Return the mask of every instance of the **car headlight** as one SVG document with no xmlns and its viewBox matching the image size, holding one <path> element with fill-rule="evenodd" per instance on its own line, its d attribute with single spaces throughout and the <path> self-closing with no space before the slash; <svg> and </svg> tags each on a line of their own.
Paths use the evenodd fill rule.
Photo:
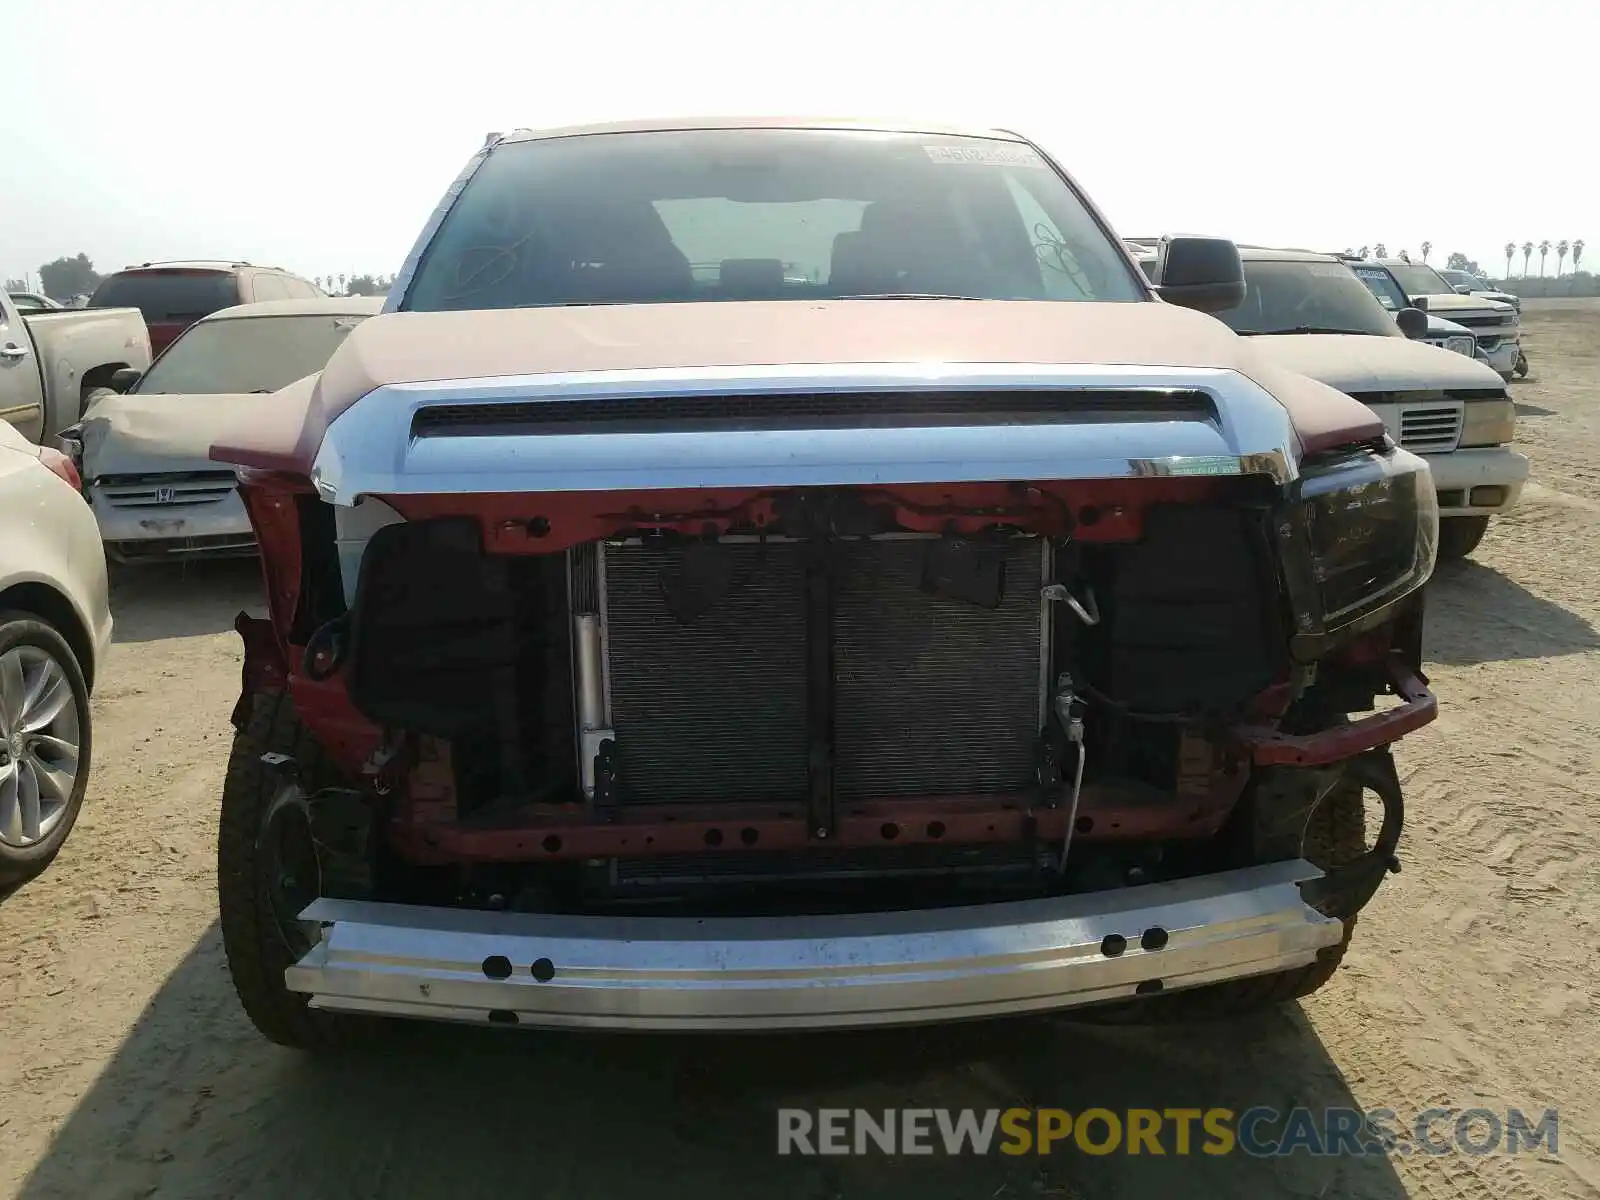
<svg viewBox="0 0 1600 1200">
<path fill-rule="evenodd" d="M 1469 400 L 1465 405 L 1462 433 L 1458 444 L 1462 447 L 1475 447 L 1496 446 L 1511 442 L 1514 437 L 1515 413 L 1513 400 Z"/>
<path fill-rule="evenodd" d="M 1291 501 L 1277 527 L 1294 614 L 1296 657 L 1316 658 L 1316 645 L 1333 633 L 1358 632 L 1381 623 L 1392 605 L 1422 587 L 1433 571 L 1437 551 L 1439 508 L 1432 473 L 1423 458 L 1395 447 L 1381 452 L 1364 451 L 1307 471 L 1295 485 Z"/>
<path fill-rule="evenodd" d="M 1443 347 L 1447 350 L 1471 357 L 1475 355 L 1476 341 L 1474 337 L 1466 335 L 1458 335 L 1444 338 Z"/>
</svg>

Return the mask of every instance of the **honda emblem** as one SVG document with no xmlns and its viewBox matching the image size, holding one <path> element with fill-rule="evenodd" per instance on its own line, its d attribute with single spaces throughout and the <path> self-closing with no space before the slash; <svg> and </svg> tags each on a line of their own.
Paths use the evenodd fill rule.
<svg viewBox="0 0 1600 1200">
<path fill-rule="evenodd" d="M 173 503 L 176 497 L 175 488 L 170 487 L 156 487 L 154 495 L 155 504 L 168 504 Z"/>
</svg>

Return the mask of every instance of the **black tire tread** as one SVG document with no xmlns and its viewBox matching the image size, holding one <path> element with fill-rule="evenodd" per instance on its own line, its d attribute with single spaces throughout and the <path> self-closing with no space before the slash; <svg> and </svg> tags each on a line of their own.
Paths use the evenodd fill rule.
<svg viewBox="0 0 1600 1200">
<path fill-rule="evenodd" d="M 1440 521 L 1439 529 L 1438 558 L 1440 562 L 1454 561 L 1468 556 L 1478 547 L 1486 533 L 1490 520 L 1489 516 L 1446 517 Z"/>
<path fill-rule="evenodd" d="M 1352 939 L 1357 917 L 1344 918 L 1341 942 L 1318 952 L 1316 960 L 1296 969 L 1223 982 L 1130 1002 L 1118 1002 L 1082 1010 L 1085 1021 L 1104 1024 L 1165 1024 L 1186 1021 L 1223 1019 L 1310 996 L 1326 984 L 1336 972 Z M 1360 857 L 1366 851 L 1364 795 L 1359 785 L 1341 784 L 1314 809 L 1305 829 L 1304 856 L 1318 866 L 1340 865 Z"/>
<path fill-rule="evenodd" d="M 283 977 L 292 957 L 263 902 L 259 874 L 259 834 L 267 808 L 277 792 L 280 780 L 260 759 L 269 751 L 293 757 L 309 782 L 333 773 L 325 754 L 300 721 L 288 694 L 260 693 L 253 696 L 248 721 L 234 738 L 224 784 L 218 835 L 217 859 L 220 920 L 225 956 L 236 993 L 249 1019 L 261 1034 L 274 1043 L 296 1049 L 325 1052 L 344 1049 L 363 1039 L 369 1023 L 347 1016 L 310 1009 L 305 996 L 288 990 Z"/>
</svg>

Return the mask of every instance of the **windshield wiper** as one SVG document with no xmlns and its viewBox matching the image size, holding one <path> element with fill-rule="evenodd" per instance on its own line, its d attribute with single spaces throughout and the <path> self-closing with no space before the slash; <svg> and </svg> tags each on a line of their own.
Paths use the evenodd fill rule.
<svg viewBox="0 0 1600 1200">
<path fill-rule="evenodd" d="M 1372 336 L 1374 332 L 1369 330 L 1302 325 L 1293 327 L 1277 329 L 1240 331 L 1241 336 L 1308 335 L 1349 335 Z"/>
</svg>

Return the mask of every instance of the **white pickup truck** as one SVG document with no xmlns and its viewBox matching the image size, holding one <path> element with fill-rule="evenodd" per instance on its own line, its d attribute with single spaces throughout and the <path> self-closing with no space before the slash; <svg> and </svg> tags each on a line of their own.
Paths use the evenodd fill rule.
<svg viewBox="0 0 1600 1200">
<path fill-rule="evenodd" d="M 111 391 L 112 377 L 124 367 L 142 371 L 150 366 L 152 358 L 149 336 L 142 314 L 135 307 L 53 311 L 22 314 L 7 294 L 0 291 L 0 419 L 9 423 L 35 444 L 48 444 L 61 430 L 75 423 L 99 391 Z"/>
<path fill-rule="evenodd" d="M 1371 260 L 1386 267 L 1403 288 L 1412 304 L 1428 313 L 1470 328 L 1476 338 L 1479 355 L 1509 383 L 1523 360 L 1520 343 L 1520 313 L 1518 307 L 1476 294 L 1463 295 L 1433 267 L 1398 259 Z"/>
</svg>

